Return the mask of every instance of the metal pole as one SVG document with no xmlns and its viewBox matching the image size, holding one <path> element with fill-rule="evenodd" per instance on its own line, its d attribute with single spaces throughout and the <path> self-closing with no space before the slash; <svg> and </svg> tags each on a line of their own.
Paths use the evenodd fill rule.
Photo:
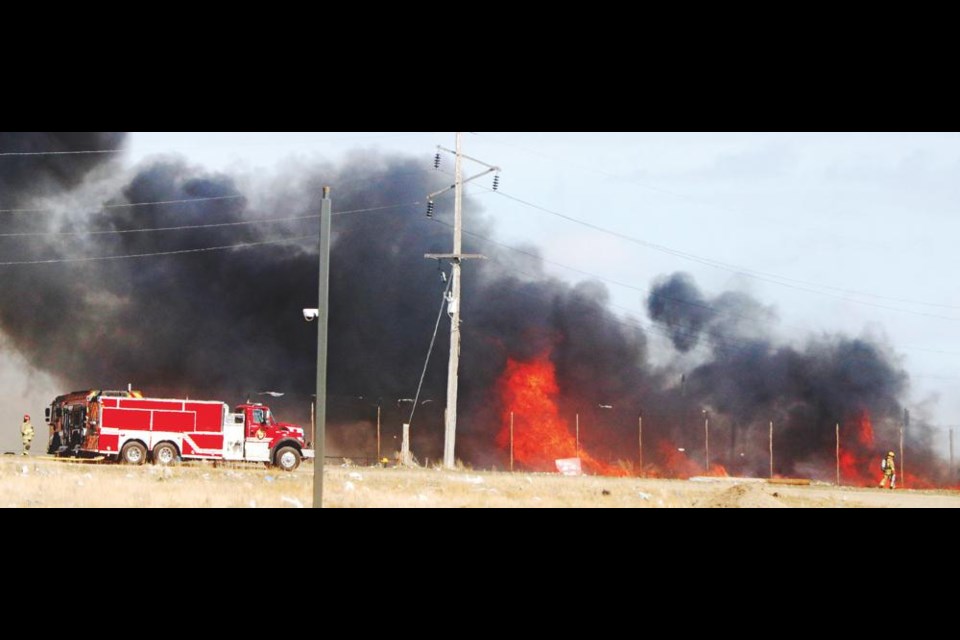
<svg viewBox="0 0 960 640">
<path fill-rule="evenodd" d="M 325 186 L 322 191 L 323 195 L 321 211 L 319 241 L 319 279 L 317 328 L 318 332 L 316 388 L 316 439 L 314 445 L 315 454 L 314 471 L 314 485 L 313 508 L 322 508 L 323 478 L 325 458 L 326 387 L 327 383 L 327 341 L 329 313 L 329 288 L 330 242 L 332 218 L 332 205 L 330 197 L 330 187 Z"/>
<path fill-rule="evenodd" d="M 768 443 L 769 447 L 769 477 L 772 478 L 774 473 L 773 468 L 773 423 L 771 420 L 769 423 L 769 439 Z"/>
<path fill-rule="evenodd" d="M 310 415 L 311 423 L 311 434 L 310 441 L 312 447 L 315 443 L 315 401 L 311 401 L 310 409 L 311 413 Z"/>
<path fill-rule="evenodd" d="M 643 455 L 642 436 L 642 416 L 638 416 L 638 430 L 639 452 L 639 460 L 641 477 L 644 477 Z"/>
<path fill-rule="evenodd" d="M 840 487 L 840 443 L 839 426 L 838 422 L 836 425 L 836 485 Z"/>
<path fill-rule="evenodd" d="M 709 442 L 709 419 L 708 414 L 705 413 L 705 450 L 706 472 L 709 473 L 710 467 Z"/>
<path fill-rule="evenodd" d="M 902 489 L 907 487 L 905 470 L 904 447 L 904 441 L 905 431 L 910 425 L 910 411 L 907 409 L 903 409 L 903 418 L 901 423 L 900 440 L 900 462 L 901 484 Z"/>
<path fill-rule="evenodd" d="M 455 469 L 455 444 L 457 409 L 458 373 L 460 350 L 460 307 L 461 285 L 461 259 L 455 256 L 452 260 L 452 284 L 448 312 L 451 311 L 451 336 L 448 369 L 447 404 L 447 413 L 445 422 L 444 465 L 447 469 Z M 462 252 L 462 132 L 457 132 L 456 137 L 455 202 L 455 213 L 453 254 L 458 257 Z"/>
<path fill-rule="evenodd" d="M 900 428 L 899 438 L 900 460 L 901 488 L 906 488 L 906 479 L 904 461 L 904 428 L 902 424 Z"/>
<path fill-rule="evenodd" d="M 377 406 L 377 464 L 379 465 L 382 459 L 381 450 L 381 406 L 379 403 Z"/>
<path fill-rule="evenodd" d="M 950 481 L 952 482 L 954 467 L 954 430 L 951 428 L 949 432 L 949 444 L 950 466 Z"/>
<path fill-rule="evenodd" d="M 576 415 L 576 456 L 579 460 L 580 456 L 580 451 L 579 428 L 579 412 Z"/>
<path fill-rule="evenodd" d="M 510 471 L 513 472 L 514 470 L 514 412 L 511 412 L 510 417 Z"/>
</svg>

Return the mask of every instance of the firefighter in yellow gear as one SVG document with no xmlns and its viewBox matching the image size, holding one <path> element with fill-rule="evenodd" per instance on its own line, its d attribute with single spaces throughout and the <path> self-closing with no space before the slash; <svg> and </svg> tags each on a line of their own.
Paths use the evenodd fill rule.
<svg viewBox="0 0 960 640">
<path fill-rule="evenodd" d="M 24 415 L 21 428 L 21 432 L 23 447 L 22 455 L 26 456 L 29 454 L 31 443 L 35 434 L 29 415 Z"/>
<path fill-rule="evenodd" d="M 895 489 L 896 479 L 896 471 L 894 459 L 895 455 L 893 451 L 889 451 L 881 463 L 881 469 L 883 473 L 883 476 L 878 487 L 882 489 L 886 483 L 889 483 L 889 489 Z"/>
</svg>

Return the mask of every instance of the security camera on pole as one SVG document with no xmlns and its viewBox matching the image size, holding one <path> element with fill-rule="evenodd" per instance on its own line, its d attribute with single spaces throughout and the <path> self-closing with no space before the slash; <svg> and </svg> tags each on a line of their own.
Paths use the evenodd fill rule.
<svg viewBox="0 0 960 640">
<path fill-rule="evenodd" d="M 455 440 L 457 409 L 458 375 L 460 340 L 461 262 L 466 259 L 484 259 L 480 254 L 462 254 L 462 205 L 463 185 L 490 173 L 497 173 L 492 189 L 497 190 L 499 183 L 499 168 L 462 154 L 462 132 L 456 132 L 456 150 L 439 147 L 433 166 L 439 170 L 441 151 L 454 154 L 456 158 L 455 177 L 455 184 L 428 196 L 427 217 L 432 218 L 434 213 L 434 198 L 451 190 L 455 191 L 454 245 L 452 254 L 425 254 L 426 259 L 449 260 L 452 265 L 452 286 L 448 296 L 448 314 L 451 319 L 451 331 L 450 352 L 448 369 L 447 404 L 445 420 L 444 467 L 452 470 L 455 466 Z M 488 168 L 486 171 L 464 180 L 462 170 L 462 162 L 465 157 Z"/>
</svg>

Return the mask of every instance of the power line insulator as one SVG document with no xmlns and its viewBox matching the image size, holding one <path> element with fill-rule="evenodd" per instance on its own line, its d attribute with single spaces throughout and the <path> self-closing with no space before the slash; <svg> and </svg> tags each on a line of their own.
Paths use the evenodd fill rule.
<svg viewBox="0 0 960 640">
<path fill-rule="evenodd" d="M 499 187 L 500 178 L 500 174 L 496 174 L 494 178 L 493 183 L 492 189 L 493 191 L 497 191 Z"/>
<path fill-rule="evenodd" d="M 434 209 L 435 205 L 433 201 L 428 201 L 427 208 L 426 217 L 428 218 L 432 218 L 434 213 Z"/>
<path fill-rule="evenodd" d="M 438 151 L 435 156 L 434 161 L 434 169 L 437 170 L 440 168 L 441 160 L 441 155 Z"/>
</svg>

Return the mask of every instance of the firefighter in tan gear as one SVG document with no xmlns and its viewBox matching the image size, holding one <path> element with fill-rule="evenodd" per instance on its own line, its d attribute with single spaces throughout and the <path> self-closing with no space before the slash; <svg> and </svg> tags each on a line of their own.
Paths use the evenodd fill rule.
<svg viewBox="0 0 960 640">
<path fill-rule="evenodd" d="M 23 447 L 22 455 L 26 456 L 29 454 L 30 446 L 35 434 L 29 415 L 24 415 L 21 428 L 21 432 Z"/>
<path fill-rule="evenodd" d="M 896 471 L 894 459 L 895 455 L 893 451 L 889 451 L 881 463 L 881 469 L 883 473 L 883 477 L 880 482 L 879 488 L 884 488 L 885 483 L 889 482 L 889 489 L 895 489 L 896 477 Z"/>
</svg>

